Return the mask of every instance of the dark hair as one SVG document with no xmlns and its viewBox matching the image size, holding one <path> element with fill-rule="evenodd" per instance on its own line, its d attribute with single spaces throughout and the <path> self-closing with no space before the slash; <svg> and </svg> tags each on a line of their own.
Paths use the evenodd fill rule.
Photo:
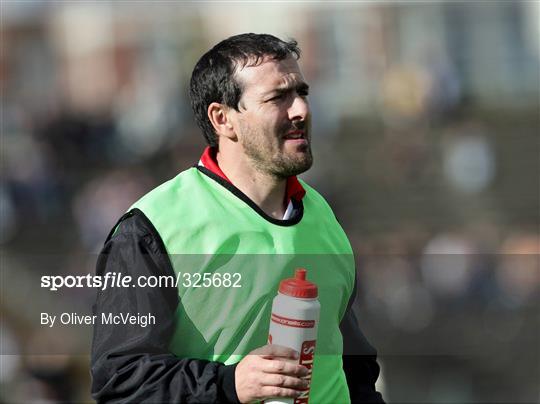
<svg viewBox="0 0 540 404">
<path fill-rule="evenodd" d="M 292 54 L 297 60 L 300 56 L 300 51 L 295 40 L 284 41 L 274 36 L 267 34 L 259 34 L 247 33 L 230 37 L 220 42 L 202 56 L 195 66 L 190 81 L 190 95 L 192 108 L 198 125 L 202 130 L 209 146 L 217 146 L 218 142 L 217 136 L 207 114 L 208 106 L 213 102 L 217 102 L 238 110 L 238 104 L 242 94 L 242 86 L 235 78 L 235 73 L 238 67 L 255 66 L 262 62 L 263 58 L 268 56 L 276 60 L 283 60 Z"/>
</svg>

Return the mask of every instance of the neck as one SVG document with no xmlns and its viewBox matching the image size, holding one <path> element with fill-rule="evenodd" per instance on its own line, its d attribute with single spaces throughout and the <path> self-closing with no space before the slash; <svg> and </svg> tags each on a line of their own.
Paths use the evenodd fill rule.
<svg viewBox="0 0 540 404">
<path fill-rule="evenodd" d="M 286 191 L 286 179 L 280 179 L 265 173 L 259 171 L 246 159 L 241 159 L 228 157 L 226 153 L 222 153 L 218 151 L 216 156 L 219 167 L 231 182 L 247 196 L 268 215 L 277 219 L 282 219 L 286 209 L 285 199 Z"/>
</svg>

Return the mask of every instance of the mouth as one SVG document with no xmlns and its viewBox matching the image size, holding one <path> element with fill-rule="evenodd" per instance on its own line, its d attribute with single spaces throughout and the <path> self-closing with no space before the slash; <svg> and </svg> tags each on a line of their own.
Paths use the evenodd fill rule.
<svg viewBox="0 0 540 404">
<path fill-rule="evenodd" d="M 292 130 L 294 131 L 289 131 L 284 137 L 285 140 L 302 140 L 307 141 L 306 134 L 304 130 Z"/>
</svg>

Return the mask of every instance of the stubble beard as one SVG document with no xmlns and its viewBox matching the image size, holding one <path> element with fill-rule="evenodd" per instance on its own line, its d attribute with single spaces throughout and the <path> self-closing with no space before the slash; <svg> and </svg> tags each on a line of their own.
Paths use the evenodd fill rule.
<svg viewBox="0 0 540 404">
<path fill-rule="evenodd" d="M 296 146 L 296 151 L 287 153 L 285 149 L 285 140 L 281 137 L 268 143 L 260 141 L 268 134 L 258 133 L 252 128 L 243 132 L 248 135 L 243 137 L 242 145 L 244 152 L 254 165 L 255 169 L 262 173 L 270 175 L 278 179 L 285 179 L 292 176 L 298 175 L 306 171 L 312 166 L 313 160 L 309 135 L 307 145 L 302 145 Z M 310 133 L 308 129 L 305 133 Z"/>
</svg>

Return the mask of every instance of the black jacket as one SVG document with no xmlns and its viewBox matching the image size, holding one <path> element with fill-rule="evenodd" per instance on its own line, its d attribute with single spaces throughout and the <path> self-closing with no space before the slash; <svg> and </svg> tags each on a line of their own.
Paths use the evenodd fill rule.
<svg viewBox="0 0 540 404">
<path fill-rule="evenodd" d="M 148 327 L 137 325 L 104 325 L 97 321 L 94 328 L 91 363 L 92 381 L 92 396 L 100 403 L 173 403 L 211 403 L 238 402 L 235 388 L 234 375 L 236 366 L 198 359 L 177 357 L 168 350 L 168 345 L 175 327 L 175 312 L 180 300 L 176 288 L 117 288 L 99 290 L 93 314 L 100 316 L 104 313 L 152 313 L 156 318 L 156 324 Z M 110 234 L 98 259 L 96 274 L 102 276 L 110 271 L 133 277 L 155 275 L 175 275 L 162 240 L 152 224 L 141 211 L 134 209 L 121 218 L 115 232 Z M 343 362 L 352 401 L 362 403 L 383 403 L 381 395 L 375 391 L 374 385 L 380 372 L 376 359 L 376 352 L 367 341 L 359 329 L 352 307 L 354 292 L 340 326 L 344 339 L 344 351 Z"/>
</svg>

